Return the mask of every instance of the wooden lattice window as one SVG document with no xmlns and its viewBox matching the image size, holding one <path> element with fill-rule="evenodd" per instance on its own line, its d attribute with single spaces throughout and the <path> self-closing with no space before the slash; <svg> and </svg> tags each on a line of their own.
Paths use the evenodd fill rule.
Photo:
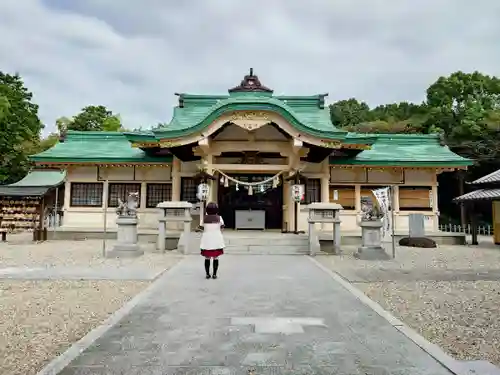
<svg viewBox="0 0 500 375">
<path fill-rule="evenodd" d="M 319 179 L 308 179 L 306 185 L 306 190 L 305 203 L 308 204 L 317 202 L 321 202 L 321 180 Z"/>
<path fill-rule="evenodd" d="M 70 206 L 77 207 L 101 207 L 103 203 L 103 183 L 78 183 L 74 182 L 76 183 L 71 183 L 70 198 Z"/>
<path fill-rule="evenodd" d="M 181 201 L 186 201 L 192 203 L 196 203 L 198 202 L 197 193 L 197 186 L 196 181 L 192 178 L 187 177 L 183 177 L 181 180 Z"/>
<path fill-rule="evenodd" d="M 172 185 L 169 183 L 152 183 L 147 185 L 146 198 L 146 208 L 155 208 L 160 203 L 166 201 L 172 201 Z"/>
<path fill-rule="evenodd" d="M 344 210 L 355 210 L 355 188 L 352 186 L 338 186 L 330 185 L 329 196 L 329 202 L 340 204 Z M 335 195 L 335 191 L 337 192 Z"/>
<path fill-rule="evenodd" d="M 430 187 L 421 187 L 403 186 L 399 186 L 399 202 L 401 211 L 431 211 L 431 200 L 430 198 L 432 191 Z"/>
<path fill-rule="evenodd" d="M 125 201 L 130 193 L 139 192 L 139 201 L 140 203 L 141 184 L 135 183 L 110 183 L 108 190 L 108 207 L 118 207 L 118 199 Z"/>
</svg>

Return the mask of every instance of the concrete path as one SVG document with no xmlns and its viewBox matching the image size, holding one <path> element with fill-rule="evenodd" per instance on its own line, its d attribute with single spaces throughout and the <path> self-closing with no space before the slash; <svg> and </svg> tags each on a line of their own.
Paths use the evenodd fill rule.
<svg viewBox="0 0 500 375">
<path fill-rule="evenodd" d="M 361 302 L 306 257 L 298 256 L 226 256 L 221 257 L 220 276 L 217 280 L 204 280 L 203 259 L 198 256 L 189 256 L 155 282 L 154 293 L 141 302 L 116 325 L 112 327 L 63 370 L 61 375 L 92 374 L 161 374 L 165 375 L 182 374 L 246 374 L 261 375 L 265 374 L 410 375 L 450 375 L 448 371 L 385 320 Z"/>
<path fill-rule="evenodd" d="M 29 280 L 153 280 L 163 272 L 162 270 L 153 270 L 143 267 L 132 267 L 128 266 L 120 267 L 109 266 L 99 267 L 74 267 L 58 266 L 56 267 L 40 267 L 36 268 L 24 267 L 18 267 L 0 268 L 0 279 Z"/>
</svg>

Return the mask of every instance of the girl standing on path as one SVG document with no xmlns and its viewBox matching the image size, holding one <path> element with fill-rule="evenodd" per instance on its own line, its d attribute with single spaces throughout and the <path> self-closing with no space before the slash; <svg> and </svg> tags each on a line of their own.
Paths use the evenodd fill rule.
<svg viewBox="0 0 500 375">
<path fill-rule="evenodd" d="M 218 213 L 218 207 L 216 203 L 211 202 L 206 205 L 206 214 L 204 217 L 204 231 L 202 235 L 200 247 L 201 249 L 201 255 L 205 257 L 205 262 L 206 280 L 211 278 L 216 279 L 219 262 L 218 257 L 224 253 L 223 250 L 225 246 L 222 234 L 222 230 L 224 227 L 224 222 Z M 213 259 L 213 274 L 210 276 L 210 259 Z"/>
</svg>

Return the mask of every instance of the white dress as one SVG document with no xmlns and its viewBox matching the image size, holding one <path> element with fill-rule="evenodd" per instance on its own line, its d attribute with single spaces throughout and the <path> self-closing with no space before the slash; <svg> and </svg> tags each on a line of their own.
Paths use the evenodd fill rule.
<svg viewBox="0 0 500 375">
<path fill-rule="evenodd" d="M 225 246 L 224 239 L 222 234 L 221 227 L 225 224 L 221 216 L 219 223 L 212 223 L 204 224 L 204 231 L 202 235 L 201 240 L 200 248 L 203 250 L 210 250 L 223 249 Z"/>
</svg>

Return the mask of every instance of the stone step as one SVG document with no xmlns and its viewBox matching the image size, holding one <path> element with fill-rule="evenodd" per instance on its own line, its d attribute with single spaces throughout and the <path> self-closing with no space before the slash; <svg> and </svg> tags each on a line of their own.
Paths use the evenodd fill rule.
<svg viewBox="0 0 500 375">
<path fill-rule="evenodd" d="M 285 255 L 294 255 L 298 254 L 301 255 L 308 254 L 308 248 L 305 246 L 271 246 L 253 245 L 248 246 L 227 246 L 224 250 L 224 254 L 235 254 L 260 255 L 264 254 Z M 199 248 L 195 247 L 191 247 L 190 254 L 195 254 L 200 252 Z"/>
<path fill-rule="evenodd" d="M 286 245 L 295 246 L 307 246 L 308 242 L 307 237 L 280 237 L 272 238 L 260 237 L 257 236 L 253 237 L 224 237 L 225 242 L 228 246 L 235 245 L 247 246 L 256 245 L 269 245 L 288 246 Z"/>
<path fill-rule="evenodd" d="M 272 254 L 281 255 L 308 254 L 308 237 L 305 235 L 301 235 L 274 233 L 239 233 L 232 232 L 223 235 L 226 246 L 225 253 L 232 254 Z M 192 233 L 191 236 L 189 253 L 199 253 L 201 237 L 201 233 Z"/>
<path fill-rule="evenodd" d="M 249 254 L 247 255 L 257 254 L 290 255 L 294 255 L 298 254 L 301 255 L 308 254 L 308 248 L 305 246 L 292 246 L 288 245 L 280 246 L 274 245 L 270 246 L 256 245 L 251 245 L 247 246 L 228 246 L 223 250 L 227 254 Z"/>
</svg>

